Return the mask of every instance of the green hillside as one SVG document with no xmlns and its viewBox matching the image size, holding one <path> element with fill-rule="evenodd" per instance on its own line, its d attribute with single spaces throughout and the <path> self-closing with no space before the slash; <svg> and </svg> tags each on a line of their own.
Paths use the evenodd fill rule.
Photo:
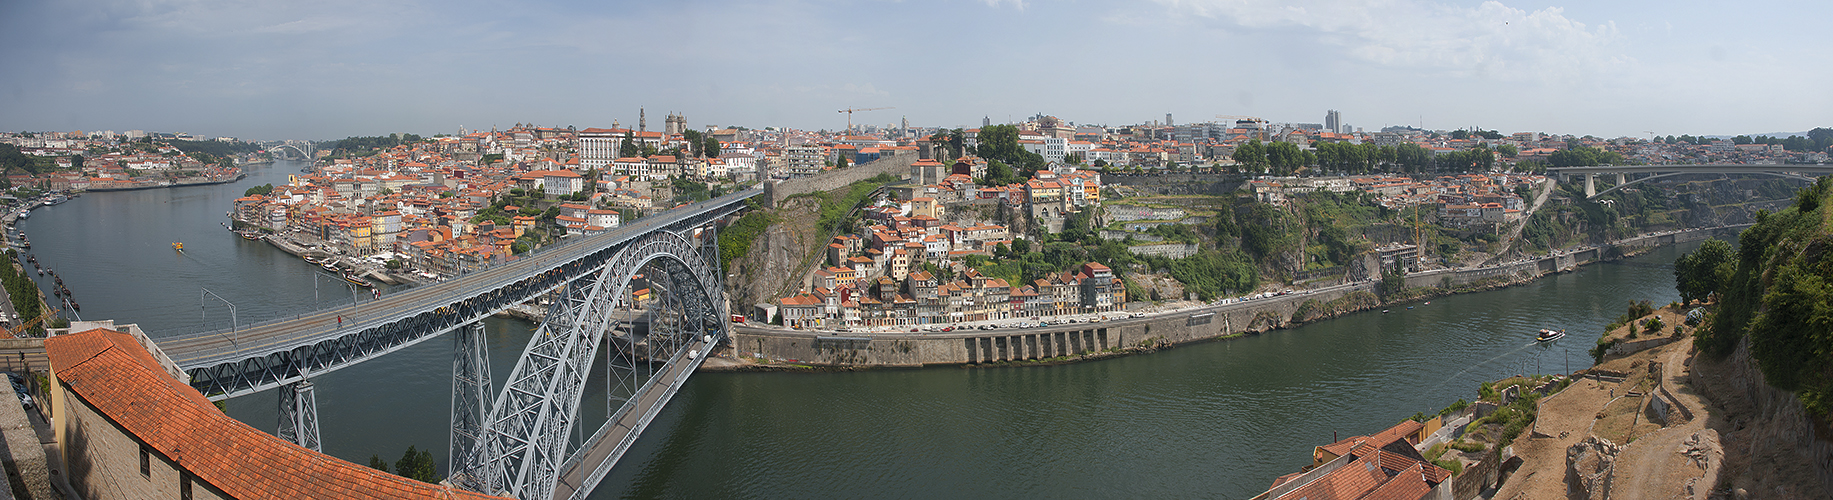
<svg viewBox="0 0 1833 500">
<path fill-rule="evenodd" d="M 1720 307 L 1696 333 L 1699 346 L 1707 353 L 1722 357 L 1734 352 L 1740 340 L 1748 336 L 1751 354 L 1770 385 L 1796 392 L 1810 413 L 1824 421 L 1833 413 L 1833 259 L 1832 201 L 1833 179 L 1823 177 L 1814 186 L 1801 190 L 1792 206 L 1775 213 L 1758 213 L 1756 224 L 1741 234 L 1737 251 L 1719 263 L 1697 251 L 1676 264 L 1683 294 L 1709 289 L 1720 297 Z"/>
</svg>

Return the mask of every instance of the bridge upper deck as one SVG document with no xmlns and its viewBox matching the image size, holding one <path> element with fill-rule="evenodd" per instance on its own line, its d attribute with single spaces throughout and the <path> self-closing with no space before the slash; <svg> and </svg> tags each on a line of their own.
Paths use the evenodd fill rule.
<svg viewBox="0 0 1833 500">
<path fill-rule="evenodd" d="M 155 339 L 160 348 L 184 370 L 236 362 L 317 344 L 370 329 L 408 317 L 433 311 L 559 268 L 596 252 L 684 222 L 703 221 L 735 211 L 748 199 L 762 194 L 762 189 L 752 189 L 678 208 L 629 223 L 599 235 L 576 239 L 486 270 L 467 274 L 439 283 L 389 295 L 371 302 L 314 311 L 297 316 L 244 327 Z"/>
<path fill-rule="evenodd" d="M 1608 174 L 1657 173 L 1694 173 L 1793 172 L 1822 174 L 1833 173 L 1833 165 L 1782 164 L 1774 165 L 1740 164 L 1663 164 L 1657 165 L 1588 166 L 1570 167 L 1548 167 L 1547 172 L 1557 174 Z"/>
</svg>

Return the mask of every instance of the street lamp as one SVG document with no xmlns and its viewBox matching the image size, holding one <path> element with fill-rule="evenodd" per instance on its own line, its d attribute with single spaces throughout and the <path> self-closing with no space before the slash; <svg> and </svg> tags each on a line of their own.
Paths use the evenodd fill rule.
<svg viewBox="0 0 1833 500">
<path fill-rule="evenodd" d="M 237 326 L 240 324 L 236 314 L 236 308 L 232 303 L 205 288 L 200 288 L 202 291 L 200 298 L 200 314 L 207 311 L 203 305 L 205 296 L 217 298 L 228 306 L 232 316 L 231 341 L 233 346 L 239 351 L 239 343 L 237 340 Z"/>
</svg>

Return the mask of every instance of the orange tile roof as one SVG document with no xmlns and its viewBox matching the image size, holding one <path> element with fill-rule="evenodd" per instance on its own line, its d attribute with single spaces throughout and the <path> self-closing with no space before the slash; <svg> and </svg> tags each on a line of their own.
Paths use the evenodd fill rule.
<svg viewBox="0 0 1833 500">
<path fill-rule="evenodd" d="M 499 498 L 399 477 L 303 448 L 253 428 L 224 414 L 194 389 L 169 376 L 130 335 L 114 331 L 99 329 L 46 339 L 45 347 L 56 378 L 75 395 L 159 453 L 215 488 L 235 498 Z"/>
</svg>

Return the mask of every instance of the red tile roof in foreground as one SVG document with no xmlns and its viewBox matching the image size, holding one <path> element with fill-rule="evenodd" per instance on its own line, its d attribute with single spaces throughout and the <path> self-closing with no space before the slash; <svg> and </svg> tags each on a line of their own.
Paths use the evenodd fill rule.
<svg viewBox="0 0 1833 500">
<path fill-rule="evenodd" d="M 260 431 L 225 415 L 195 390 L 168 375 L 130 335 L 109 330 L 98 329 L 52 338 L 44 343 L 56 377 L 77 396 L 161 454 L 205 482 L 237 499 L 347 498 L 498 498 L 399 477 L 309 450 Z"/>
<path fill-rule="evenodd" d="M 1438 485 L 1451 478 L 1450 471 L 1415 457 L 1383 449 L 1389 444 L 1402 443 L 1410 447 L 1410 436 L 1422 427 L 1419 422 L 1409 420 L 1371 436 L 1357 436 L 1317 448 L 1315 452 L 1320 455 L 1328 453 L 1336 457 L 1332 461 L 1346 461 L 1333 470 L 1314 476 L 1307 474 L 1285 475 L 1275 481 L 1268 494 L 1292 481 L 1309 480 L 1274 497 L 1280 499 L 1302 499 L 1412 500 L 1424 498 Z"/>
</svg>

